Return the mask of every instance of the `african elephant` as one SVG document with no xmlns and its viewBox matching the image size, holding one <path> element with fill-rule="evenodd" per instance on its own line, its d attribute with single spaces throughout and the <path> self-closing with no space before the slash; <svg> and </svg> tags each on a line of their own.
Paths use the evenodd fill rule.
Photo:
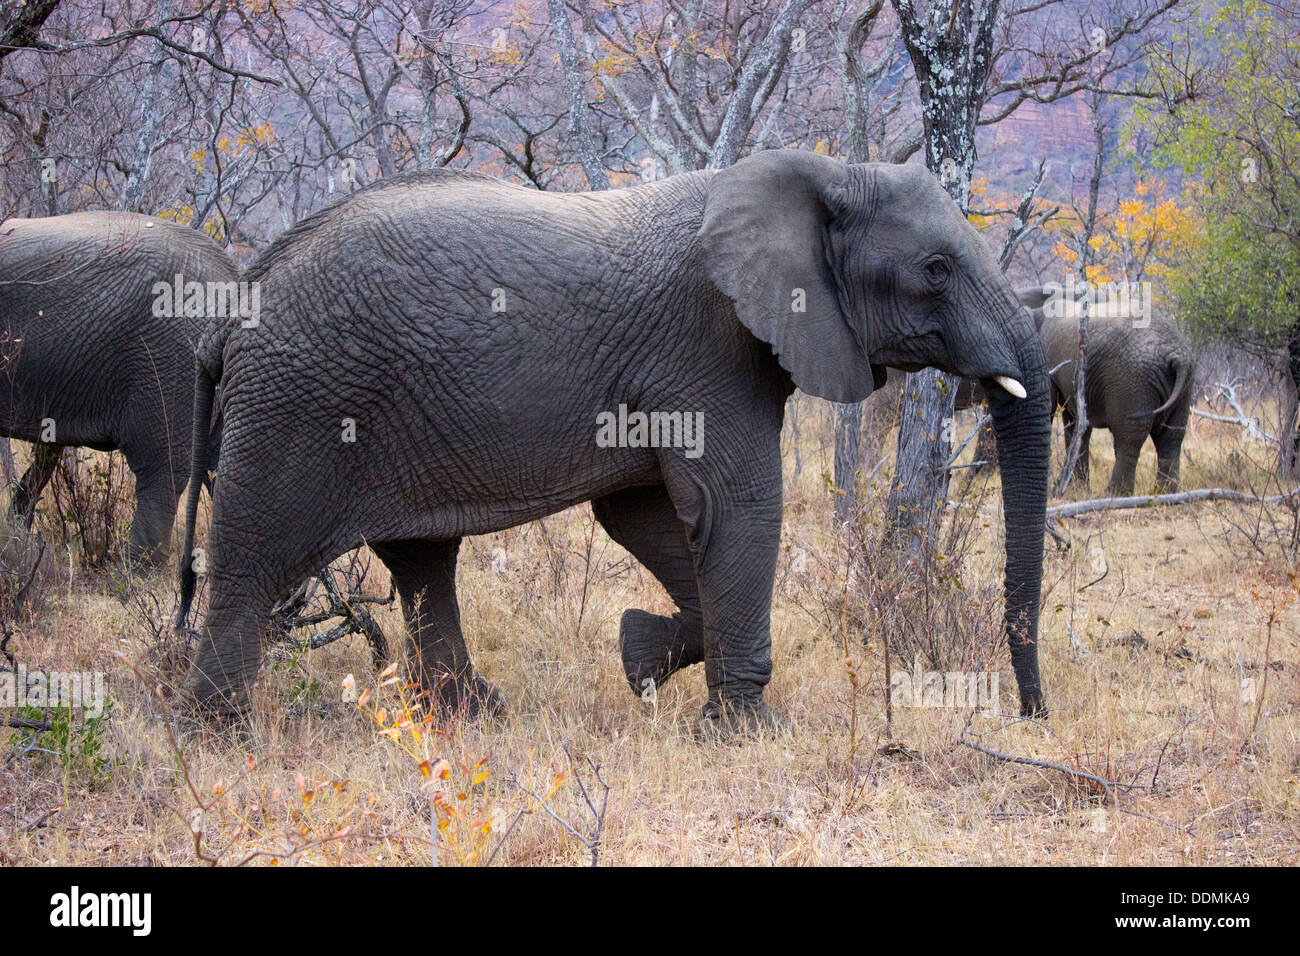
<svg viewBox="0 0 1300 956">
<path fill-rule="evenodd" d="M 510 527 L 589 500 L 602 526 L 661 581 L 680 609 L 671 619 L 629 609 L 619 627 L 624 670 L 634 691 L 702 661 L 709 694 L 698 728 L 704 735 L 756 732 L 783 723 L 762 698 L 771 673 L 770 608 L 782 518 L 780 435 L 786 399 L 794 388 L 841 403 L 861 400 L 883 381 L 886 366 L 916 369 L 931 365 L 987 381 L 1004 457 L 1007 552 L 1005 624 L 1025 712 L 1043 709 L 1036 645 L 1048 455 L 1048 382 L 1039 338 L 982 240 L 933 177 L 918 166 L 852 165 L 804 151 L 760 152 L 725 170 L 691 172 L 628 189 L 576 194 L 534 191 L 473 173 L 441 170 L 386 179 L 301 222 L 272 244 L 245 275 L 262 289 L 262 324 L 254 330 L 227 324 L 200 345 L 195 415 L 206 416 L 218 384 L 224 427 L 207 557 L 209 601 L 187 689 L 199 714 L 237 710 L 258 667 L 268 612 L 293 584 L 337 555 L 366 542 L 391 571 L 418 654 L 421 679 L 442 706 L 474 713 L 503 707 L 501 695 L 471 668 L 456 601 L 455 570 L 460 538 Z M 187 562 L 181 575 L 181 623 L 193 598 L 196 574 Z M 696 423 L 693 443 L 665 424 L 674 415 Z M 187 554 L 192 546 L 197 499 L 193 485 L 187 504 Z M 201 475 L 207 455 L 197 435 L 192 479 Z M 644 426 L 650 414 L 662 416 L 658 437 Z"/>
<path fill-rule="evenodd" d="M 204 283 L 203 289 L 238 279 L 235 265 L 214 241 L 192 229 L 159 219 L 118 212 L 85 212 L 42 219 L 11 219 L 0 225 L 0 333 L 3 337 L 5 387 L 0 388 L 0 434 L 34 443 L 34 462 L 16 487 L 10 508 L 30 522 L 39 497 L 53 473 L 63 446 L 82 446 L 103 451 L 120 449 L 135 477 L 137 502 L 127 550 L 127 561 L 150 566 L 164 563 L 179 498 L 188 474 L 191 448 L 195 348 L 206 321 L 207 296 L 177 301 L 192 288 L 173 289 L 178 281 Z"/>
<path fill-rule="evenodd" d="M 1134 492 L 1136 466 L 1144 443 L 1149 435 L 1157 451 L 1157 491 L 1178 490 L 1181 448 L 1190 415 L 1196 364 L 1193 349 L 1180 331 L 1164 315 L 1135 316 L 1105 300 L 1091 306 L 1088 333 L 1085 396 L 1088 425 L 1082 437 L 1081 452 L 1070 480 L 1087 488 L 1089 479 L 1088 448 L 1093 428 L 1110 429 L 1114 446 L 1115 462 L 1107 490 L 1110 495 L 1129 496 Z M 1067 449 L 1072 441 L 1077 418 L 1075 375 L 1081 305 L 1071 300 L 1045 297 L 1043 307 L 1035 310 L 1051 376 L 1054 401 L 1063 411 Z"/>
</svg>

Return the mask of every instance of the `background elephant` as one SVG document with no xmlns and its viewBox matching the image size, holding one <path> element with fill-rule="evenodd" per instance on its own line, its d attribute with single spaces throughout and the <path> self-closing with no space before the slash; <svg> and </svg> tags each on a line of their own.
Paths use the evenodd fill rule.
<svg viewBox="0 0 1300 956">
<path fill-rule="evenodd" d="M 237 706 L 259 664 L 268 612 L 293 584 L 339 554 L 366 542 L 390 569 L 419 653 L 422 679 L 446 707 L 497 709 L 502 699 L 472 668 L 457 608 L 454 573 L 461 537 L 503 529 L 590 500 L 601 524 L 663 583 L 680 610 L 672 619 L 630 610 L 619 630 L 625 671 L 634 690 L 702 661 L 709 690 L 701 727 L 727 733 L 780 723 L 761 698 L 771 672 L 769 617 L 782 515 L 781 427 L 786 400 L 794 388 L 838 402 L 860 401 L 884 380 L 885 366 L 941 369 L 986 380 L 1002 450 L 1008 560 L 1006 622 L 1024 709 L 1042 709 L 1036 645 L 1048 455 L 1048 383 L 1039 339 L 983 241 L 931 175 L 918 166 L 852 165 L 810 153 L 781 150 L 757 154 L 725 170 L 692 172 L 629 189 L 577 194 L 541 192 L 449 169 L 385 179 L 295 226 L 264 253 L 245 277 L 262 283 L 262 323 L 254 330 L 227 324 L 200 347 L 196 416 L 207 414 L 219 381 L 224 427 L 209 541 L 209 601 L 188 691 L 204 712 Z M 650 412 L 703 416 L 702 455 L 668 441 L 600 441 L 601 421 Z M 196 445 L 186 529 L 189 553 L 206 450 Z M 182 623 L 194 593 L 195 571 L 182 567 Z"/>
<path fill-rule="evenodd" d="M 0 389 L 0 434 L 34 443 L 34 461 L 17 486 L 10 508 L 30 521 L 42 490 L 52 475 L 63 446 L 82 446 L 103 451 L 120 449 L 135 477 L 137 504 L 130 535 L 127 560 L 154 564 L 164 561 L 179 497 L 186 481 L 191 447 L 195 348 L 207 320 L 201 313 L 174 315 L 176 302 L 171 290 L 180 275 L 184 282 L 225 283 L 238 278 L 233 263 L 216 243 L 195 230 L 156 218 L 117 212 L 86 212 L 42 219 L 11 219 L 0 225 L 0 332 L 3 336 L 3 385 Z"/>
<path fill-rule="evenodd" d="M 1181 448 L 1186 432 L 1194 390 L 1195 355 L 1185 336 L 1165 317 L 1155 313 L 1147 319 L 1126 314 L 1103 301 L 1092 305 L 1089 323 L 1085 395 L 1088 424 L 1071 480 L 1089 486 L 1088 444 L 1094 427 L 1111 430 L 1116 460 L 1106 493 L 1125 497 L 1134 493 L 1136 467 L 1143 444 L 1149 436 L 1157 450 L 1157 492 L 1178 490 Z M 1055 404 L 1063 408 L 1066 448 L 1070 447 L 1077 418 L 1075 381 L 1080 305 L 1074 301 L 1046 298 L 1043 307 L 1035 310 L 1051 374 Z"/>
</svg>

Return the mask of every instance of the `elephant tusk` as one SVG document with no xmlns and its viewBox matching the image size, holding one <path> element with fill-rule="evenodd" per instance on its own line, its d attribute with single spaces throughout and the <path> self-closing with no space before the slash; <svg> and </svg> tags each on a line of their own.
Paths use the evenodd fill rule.
<svg viewBox="0 0 1300 956">
<path fill-rule="evenodd" d="M 1025 399 L 1027 394 L 1022 384 L 1010 377 L 1001 375 L 994 376 L 996 382 L 1004 388 L 1010 394 L 1019 399 Z"/>
</svg>

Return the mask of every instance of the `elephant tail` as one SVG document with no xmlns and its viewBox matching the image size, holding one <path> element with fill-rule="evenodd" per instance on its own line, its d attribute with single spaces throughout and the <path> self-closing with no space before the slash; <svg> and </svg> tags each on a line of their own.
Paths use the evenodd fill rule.
<svg viewBox="0 0 1300 956">
<path fill-rule="evenodd" d="M 1160 416 L 1176 405 L 1185 390 L 1189 388 L 1193 364 L 1184 357 L 1179 356 L 1172 359 L 1176 367 L 1174 384 L 1169 396 L 1164 403 L 1154 410 L 1128 414 L 1128 419 L 1132 420 Z"/>
<path fill-rule="evenodd" d="M 176 620 L 176 628 L 183 627 L 188 616 L 195 590 L 197 573 L 196 565 L 202 560 L 194 551 L 197 514 L 200 495 L 219 439 L 212 416 L 217 380 L 201 359 L 197 363 L 194 404 L 194 420 L 191 468 L 187 489 L 184 543 L 180 559 L 180 604 Z"/>
</svg>

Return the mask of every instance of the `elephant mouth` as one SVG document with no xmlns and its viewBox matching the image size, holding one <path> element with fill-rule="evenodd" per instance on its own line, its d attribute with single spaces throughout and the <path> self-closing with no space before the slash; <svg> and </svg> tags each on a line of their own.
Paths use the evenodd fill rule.
<svg viewBox="0 0 1300 956">
<path fill-rule="evenodd" d="M 992 372 L 985 374 L 973 374 L 965 373 L 950 367 L 937 366 L 942 371 L 978 381 L 986 392 L 1000 391 L 1018 400 L 1027 398 L 1027 393 L 1018 371 Z M 931 366 L 924 363 L 895 361 L 889 361 L 888 366 L 910 373 L 920 371 Z M 873 373 L 877 367 L 873 364 Z"/>
<path fill-rule="evenodd" d="M 995 388 L 1010 395 L 1014 399 L 1021 400 L 1027 398 L 1027 393 L 1021 379 L 1015 375 L 1003 374 L 996 374 L 989 376 L 983 376 L 978 379 L 986 392 L 992 392 Z"/>
</svg>

